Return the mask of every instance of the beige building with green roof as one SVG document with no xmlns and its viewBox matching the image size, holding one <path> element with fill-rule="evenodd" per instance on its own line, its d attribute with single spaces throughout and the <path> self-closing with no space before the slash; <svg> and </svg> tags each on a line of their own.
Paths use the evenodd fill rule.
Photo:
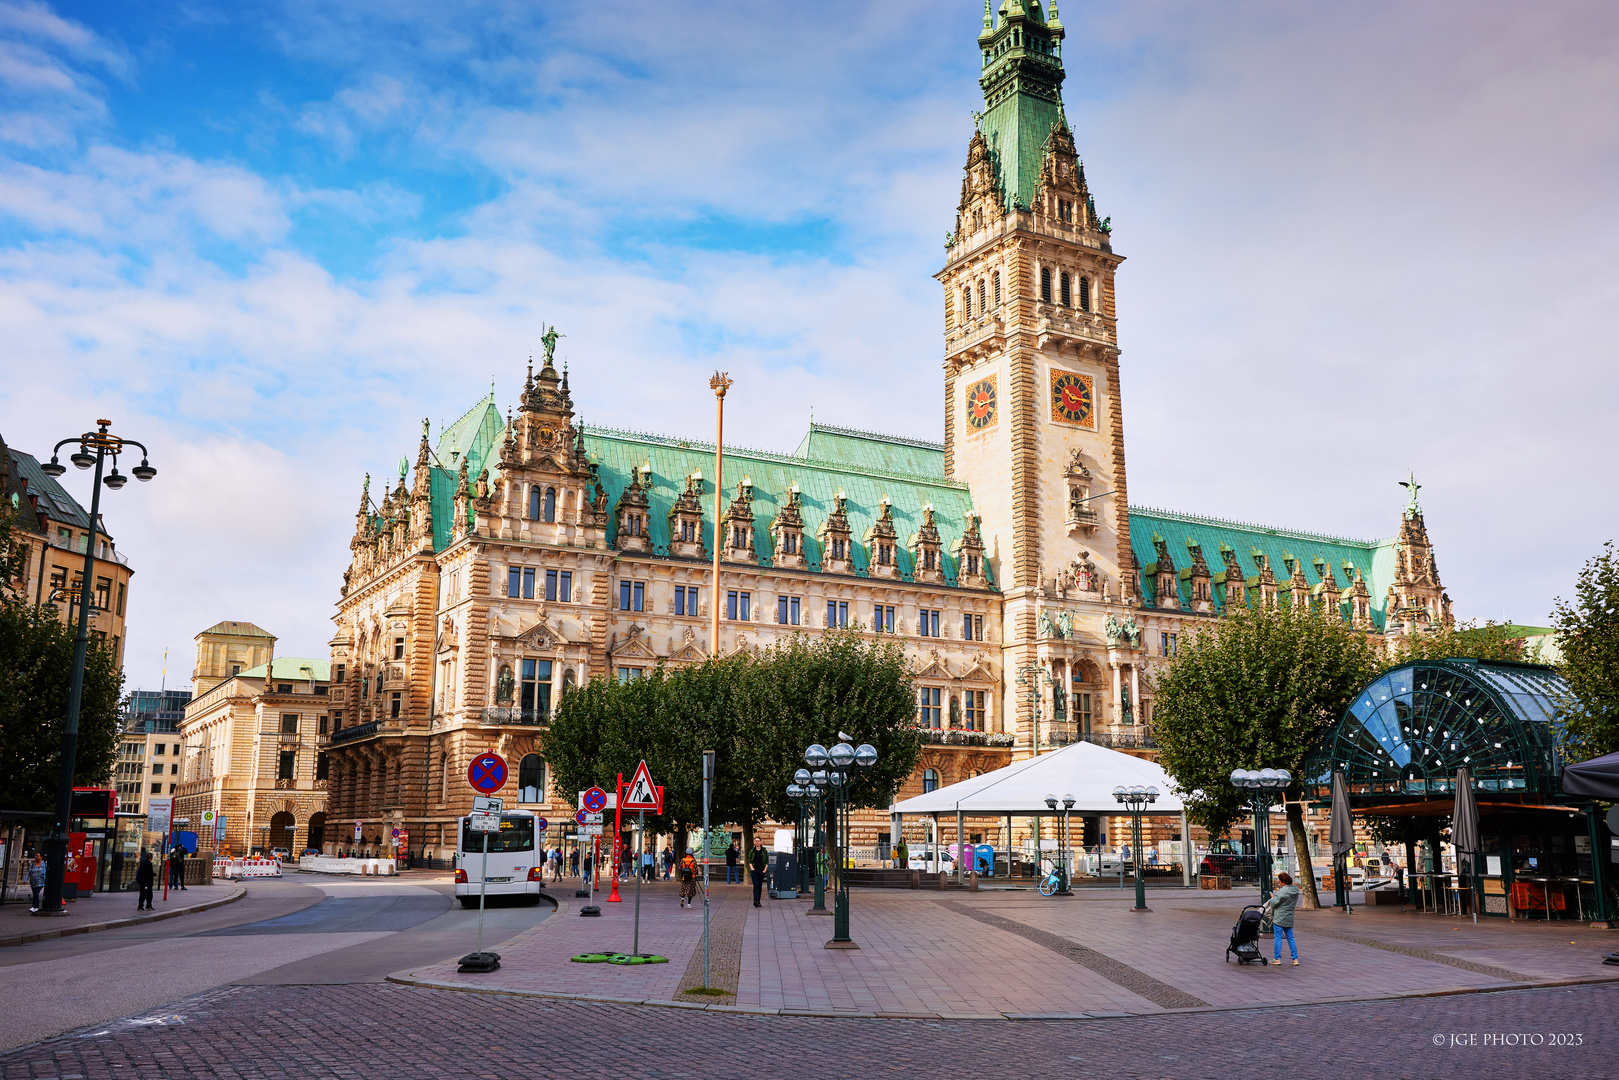
<svg viewBox="0 0 1619 1080">
<path fill-rule="evenodd" d="M 1372 633 L 1415 631 L 1450 619 L 1413 481 L 1395 539 L 1368 541 L 1128 506 L 1114 239 L 1109 219 L 1099 217 L 1060 102 L 1062 25 L 1035 5 L 1010 5 L 981 34 L 985 112 L 970 138 L 958 209 L 941 271 L 943 338 L 941 438 L 921 440 L 813 424 L 791 452 L 725 447 L 724 475 L 713 477 L 714 446 L 694 431 L 664 435 L 591 427 L 576 419 L 568 378 L 547 355 L 510 412 L 490 394 L 432 441 L 425 426 L 414 463 L 374 494 L 368 477 L 358 506 L 332 643 L 331 836 L 382 838 L 390 827 L 409 829 L 413 844 L 448 851 L 472 795 L 462 778 L 471 755 L 493 747 L 517 768 L 516 800 L 556 819 L 572 812 L 574 793 L 549 790 L 544 743 L 552 702 L 568 687 L 602 675 L 621 678 L 845 625 L 901 639 L 914 665 L 925 754 L 901 799 L 1082 738 L 1151 756 L 1151 669 L 1229 603 L 1276 603 L 1282 595 L 1321 606 Z M 873 811 L 856 842 L 883 843 L 889 819 Z M 719 641 L 708 638 L 711 604 L 720 607 Z M 718 542 L 723 565 L 716 583 L 708 560 Z M 716 481 L 726 509 L 713 521 Z"/>
<path fill-rule="evenodd" d="M 194 684 L 197 688 L 180 724 L 180 781 L 175 792 L 174 815 L 188 818 L 203 848 L 241 855 L 260 849 L 284 848 L 295 857 L 306 847 L 322 848 L 324 841 L 328 760 L 320 745 L 332 724 L 330 661 L 326 658 L 274 657 L 275 636 L 250 623 L 224 621 L 198 634 Z M 223 845 L 216 850 L 200 827 L 204 810 L 224 817 Z M 260 660 L 255 666 L 242 666 L 255 657 Z"/>
</svg>

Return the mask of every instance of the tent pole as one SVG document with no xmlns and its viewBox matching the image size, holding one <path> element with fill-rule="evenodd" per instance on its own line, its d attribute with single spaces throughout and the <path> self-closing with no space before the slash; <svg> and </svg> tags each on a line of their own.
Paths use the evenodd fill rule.
<svg viewBox="0 0 1619 1080">
<path fill-rule="evenodd" d="M 966 882 L 965 867 L 965 859 L 963 855 L 963 848 L 965 843 L 964 820 L 964 814 L 958 803 L 956 817 L 956 865 L 958 884 L 965 886 Z"/>
<path fill-rule="evenodd" d="M 1183 885 L 1187 888 L 1191 888 L 1191 872 L 1190 868 L 1193 857 L 1193 851 L 1186 814 L 1183 808 L 1180 814 L 1180 820 L 1183 856 Z"/>
</svg>

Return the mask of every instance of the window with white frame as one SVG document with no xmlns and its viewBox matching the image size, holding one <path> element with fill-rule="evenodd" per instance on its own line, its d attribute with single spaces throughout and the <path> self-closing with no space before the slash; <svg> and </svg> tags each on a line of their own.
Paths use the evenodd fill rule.
<svg viewBox="0 0 1619 1080">
<path fill-rule="evenodd" d="M 963 725 L 968 730 L 981 731 L 985 730 L 986 713 L 985 708 L 986 692 L 982 690 L 966 690 L 963 695 L 963 704 L 964 708 Z"/>
</svg>

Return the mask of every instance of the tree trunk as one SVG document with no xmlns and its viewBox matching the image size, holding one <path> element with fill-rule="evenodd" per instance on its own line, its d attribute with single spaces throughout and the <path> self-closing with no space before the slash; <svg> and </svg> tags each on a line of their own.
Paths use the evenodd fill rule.
<svg viewBox="0 0 1619 1080">
<path fill-rule="evenodd" d="M 1320 905 L 1308 840 L 1304 827 L 1302 802 L 1287 802 L 1284 806 L 1293 841 L 1293 845 L 1299 856 L 1299 885 L 1302 894 L 1300 906 L 1306 909 L 1318 909 Z"/>
<path fill-rule="evenodd" d="M 755 825 L 750 821 L 743 821 L 743 828 L 742 861 L 745 862 L 751 858 Z"/>
</svg>

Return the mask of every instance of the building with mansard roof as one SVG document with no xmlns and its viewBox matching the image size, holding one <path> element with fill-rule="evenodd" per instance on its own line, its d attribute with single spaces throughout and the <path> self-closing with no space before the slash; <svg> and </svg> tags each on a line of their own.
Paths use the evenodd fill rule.
<svg viewBox="0 0 1619 1080">
<path fill-rule="evenodd" d="M 589 427 L 576 417 L 567 372 L 555 369 L 549 349 L 512 411 L 489 395 L 432 441 L 425 425 L 413 468 L 361 493 L 333 636 L 328 835 L 353 836 L 353 823 L 406 829 L 430 848 L 449 849 L 471 793 L 461 778 L 472 755 L 493 747 L 518 766 L 516 801 L 559 818 L 572 810 L 574 793 L 551 791 L 544 761 L 550 704 L 568 687 L 606 674 L 618 678 L 844 625 L 900 638 L 913 661 L 926 749 L 902 799 L 1080 738 L 1151 756 L 1151 667 L 1230 604 L 1309 599 L 1374 634 L 1409 632 L 1450 619 L 1413 481 L 1396 539 L 1369 542 L 1129 506 L 1114 279 L 1120 265 L 1109 220 L 1099 215 L 1061 105 L 1063 28 L 1056 12 L 1008 0 L 979 35 L 985 108 L 970 138 L 958 209 L 939 279 L 944 310 L 942 441 L 932 442 L 813 424 L 791 453 L 726 448 L 724 476 L 712 476 L 713 445 L 700 439 Z M 883 843 L 887 817 L 873 813 L 861 841 Z M 720 641 L 709 641 L 709 605 L 720 605 Z M 721 544 L 721 580 L 711 579 L 710 552 Z M 716 482 L 726 509 L 711 520 Z"/>
</svg>

